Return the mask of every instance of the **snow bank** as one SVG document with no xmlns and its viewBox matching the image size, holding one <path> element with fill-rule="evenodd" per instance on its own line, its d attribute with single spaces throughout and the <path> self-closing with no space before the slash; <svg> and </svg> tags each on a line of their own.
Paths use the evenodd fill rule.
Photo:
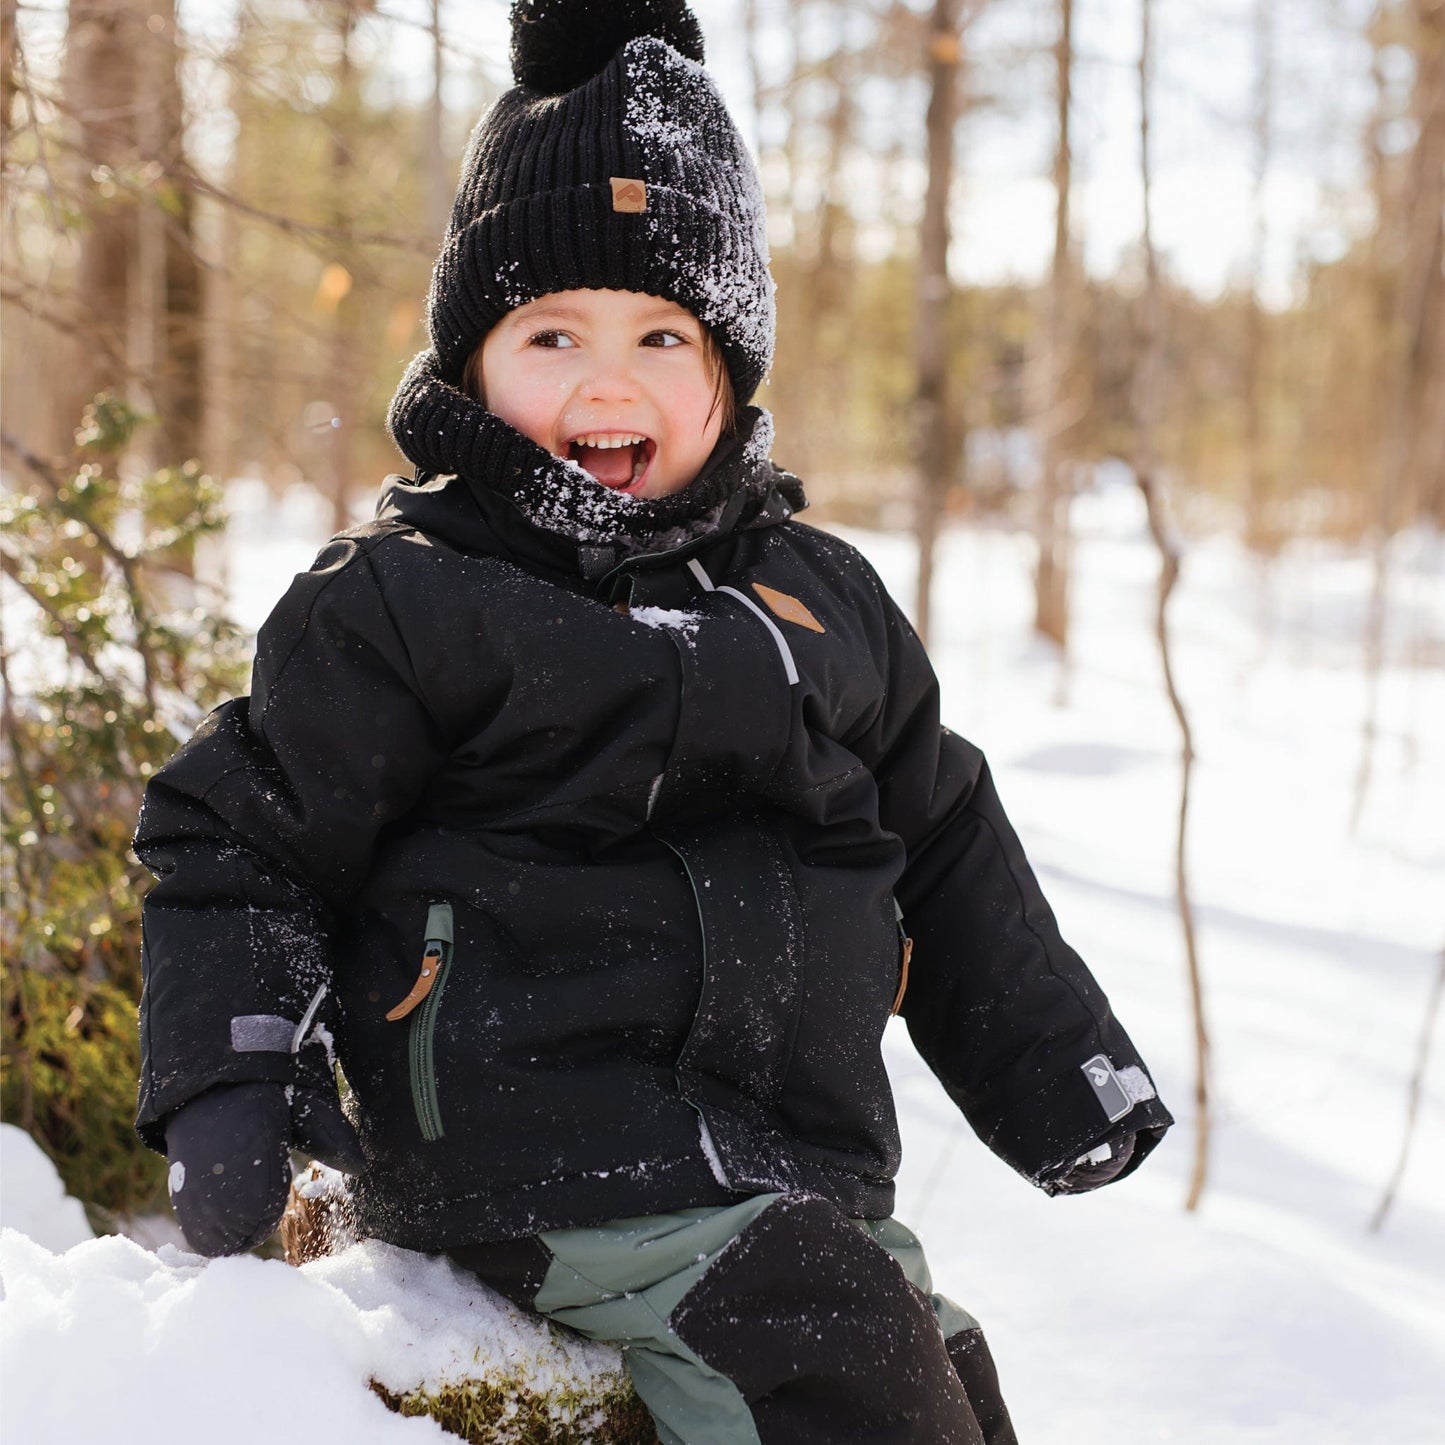
<svg viewBox="0 0 1445 1445">
<path fill-rule="evenodd" d="M 547 1330 L 444 1262 L 371 1241 L 299 1269 L 250 1256 L 208 1261 L 166 1245 L 155 1255 L 119 1235 L 91 1240 L 56 1255 L 12 1229 L 0 1232 L 0 1338 L 6 1384 L 0 1402 L 0 1436 L 27 1445 L 66 1445 L 101 1437 L 110 1445 L 160 1445 L 204 1439 L 208 1445 L 248 1445 L 306 1419 L 324 1423 L 325 1437 L 375 1442 L 447 1438 L 432 1420 L 394 1415 L 368 1388 L 373 1378 L 396 1394 L 479 1378 L 504 1378 L 541 1394 L 558 1384 L 599 1398 L 621 1382 L 618 1352 L 580 1340 L 559 1343 Z"/>
<path fill-rule="evenodd" d="M 153 1253 L 121 1235 L 93 1239 L 77 1201 L 66 1197 L 52 1164 L 24 1132 L 4 1125 L 5 1224 L 0 1239 L 0 1341 L 5 1386 L 0 1395 L 0 1438 L 26 1445 L 67 1445 L 101 1437 L 110 1445 L 164 1445 L 203 1438 L 210 1445 L 248 1445 L 299 1420 L 325 1421 L 325 1435 L 371 1442 L 447 1438 L 432 1420 L 395 1415 L 369 1390 L 373 1379 L 397 1396 L 486 1377 L 543 1396 L 562 1388 L 588 1399 L 616 1389 L 623 1375 L 618 1351 L 569 1336 L 565 1341 L 444 1261 L 370 1241 L 299 1268 L 251 1256 L 209 1261 L 168 1244 Z"/>
<path fill-rule="evenodd" d="M 94 1236 L 80 1202 L 68 1196 L 51 1160 L 28 1133 L 13 1125 L 0 1123 L 0 1225 L 17 1230 L 50 1250 L 63 1250 Z"/>
</svg>

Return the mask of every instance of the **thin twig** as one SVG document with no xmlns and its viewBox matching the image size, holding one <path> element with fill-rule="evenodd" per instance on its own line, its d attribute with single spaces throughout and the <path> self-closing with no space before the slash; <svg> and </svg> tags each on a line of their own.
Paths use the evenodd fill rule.
<svg viewBox="0 0 1445 1445">
<path fill-rule="evenodd" d="M 1414 1134 L 1428 1061 L 1435 1021 L 1445 989 L 1445 948 L 1442 948 L 1421 1025 L 1414 1068 L 1408 1088 L 1405 1127 L 1399 1154 L 1392 1174 L 1369 1225 L 1370 1232 L 1379 1232 L 1394 1202 L 1404 1175 Z"/>
<path fill-rule="evenodd" d="M 1197 1208 L 1207 1182 L 1210 1133 L 1210 1096 L 1211 1044 L 1205 1016 L 1202 978 L 1188 878 L 1186 849 L 1192 768 L 1195 759 L 1191 727 L 1175 680 L 1167 616 L 1168 604 L 1180 571 L 1180 552 L 1167 533 L 1155 479 L 1141 474 L 1137 482 L 1144 496 L 1149 530 L 1162 559 L 1156 602 L 1155 629 L 1167 694 L 1181 734 L 1181 780 L 1175 850 L 1175 880 L 1177 905 L 1185 947 L 1196 1049 L 1195 1094 L 1195 1149 L 1185 1208 L 1191 1212 Z"/>
<path fill-rule="evenodd" d="M 1195 1150 L 1185 1209 L 1196 1210 L 1207 1182 L 1210 1132 L 1210 1040 L 1205 1017 L 1202 980 L 1187 872 L 1187 833 L 1192 769 L 1195 756 L 1189 719 L 1176 684 L 1167 612 L 1180 572 L 1182 552 L 1167 523 L 1156 469 L 1155 440 L 1159 387 L 1163 364 L 1162 285 L 1153 232 L 1151 146 L 1152 0 L 1141 0 L 1141 42 L 1138 62 L 1140 159 L 1143 212 L 1142 241 L 1146 265 L 1145 321 L 1143 350 L 1134 399 L 1136 429 L 1135 477 L 1145 503 L 1148 528 L 1162 561 L 1156 597 L 1155 630 L 1167 694 L 1179 728 L 1181 743 L 1181 779 L 1175 851 L 1176 900 L 1185 946 L 1195 1038 Z"/>
<path fill-rule="evenodd" d="M 124 369 L 128 364 L 123 352 L 110 343 L 103 330 L 85 322 L 69 320 L 26 295 L 27 291 L 43 296 L 53 294 L 47 282 L 26 283 L 21 287 L 0 285 L 0 300 L 11 302 L 32 316 L 63 334 L 84 342 L 92 351 L 99 352 L 118 369 Z"/>
<path fill-rule="evenodd" d="M 203 177 L 184 159 L 137 149 L 132 160 L 147 171 L 146 183 L 129 181 L 123 168 L 112 167 L 112 184 L 136 199 L 148 199 L 153 181 L 163 176 L 194 193 L 207 195 L 232 208 L 286 233 L 353 246 L 385 247 L 431 257 L 435 250 L 435 242 L 418 236 L 384 232 L 360 232 L 347 228 L 308 222 L 255 205 L 222 186 Z M 39 95 L 60 114 L 75 119 L 81 114 L 57 93 Z M 55 143 L 58 150 L 87 158 L 81 146 L 58 137 Z M 40 94 L 32 87 L 28 94 Z M 43 171 L 49 177 L 50 167 Z"/>
</svg>

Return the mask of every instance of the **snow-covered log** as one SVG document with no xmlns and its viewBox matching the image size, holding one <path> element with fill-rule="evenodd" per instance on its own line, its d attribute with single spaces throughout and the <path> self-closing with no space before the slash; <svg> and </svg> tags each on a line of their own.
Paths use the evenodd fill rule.
<svg viewBox="0 0 1445 1445">
<path fill-rule="evenodd" d="M 563 1333 L 524 1313 L 446 1260 L 354 1238 L 347 1227 L 339 1176 L 317 1167 L 304 1171 L 294 1190 L 285 1243 L 312 1253 L 299 1267 L 250 1255 L 208 1261 L 170 1243 L 152 1251 L 124 1236 L 93 1237 L 78 1203 L 67 1197 L 52 1163 L 22 1130 L 1 1124 L 0 1346 L 5 1362 L 0 1437 L 37 1445 L 103 1438 L 110 1445 L 157 1445 L 202 1437 L 211 1445 L 252 1445 L 273 1428 L 382 1445 L 454 1437 L 485 1445 L 658 1445 L 650 1417 L 633 1392 L 618 1350 Z"/>
<path fill-rule="evenodd" d="M 366 1240 L 302 1267 L 310 1276 L 337 1287 L 385 1331 L 385 1357 L 376 1359 L 366 1384 L 383 1403 L 403 1416 L 429 1416 L 451 1435 L 483 1445 L 658 1445 L 651 1419 L 631 1388 L 618 1350 L 563 1333 L 523 1313 L 469 1275 L 442 1260 Z"/>
<path fill-rule="evenodd" d="M 384 1289 L 368 1287 L 367 1301 L 398 1313 L 398 1362 L 370 1380 L 371 1389 L 390 1408 L 405 1416 L 430 1416 L 450 1434 L 480 1445 L 658 1445 L 652 1419 L 631 1388 L 617 1349 L 581 1340 L 527 1315 L 465 1273 L 442 1262 L 357 1237 L 342 1176 L 315 1161 L 295 1179 L 280 1233 L 287 1262 L 325 1278 L 337 1272 L 349 1279 L 358 1265 L 393 1285 L 396 1299 L 388 1303 Z"/>
</svg>

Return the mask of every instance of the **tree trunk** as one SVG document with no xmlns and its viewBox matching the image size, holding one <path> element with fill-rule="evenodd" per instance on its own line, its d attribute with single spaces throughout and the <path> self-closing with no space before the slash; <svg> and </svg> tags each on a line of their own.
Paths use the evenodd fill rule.
<svg viewBox="0 0 1445 1445">
<path fill-rule="evenodd" d="M 1134 396 L 1137 481 L 1145 501 L 1149 530 L 1162 559 L 1154 623 L 1166 688 L 1181 737 L 1181 781 L 1175 849 L 1176 898 L 1185 947 L 1195 1039 L 1195 1146 L 1185 1208 L 1196 1210 L 1207 1181 L 1210 1132 L 1210 1041 L 1204 1011 L 1202 979 L 1188 882 L 1186 846 L 1191 777 L 1194 758 L 1191 726 L 1176 684 L 1168 622 L 1168 604 L 1180 570 L 1180 548 L 1169 527 L 1157 462 L 1157 423 L 1164 359 L 1161 284 L 1152 228 L 1152 168 L 1150 147 L 1150 89 L 1153 65 L 1152 0 L 1141 0 L 1141 43 L 1139 64 L 1141 186 L 1143 202 L 1142 242 L 1146 267 L 1143 338 Z"/>
<path fill-rule="evenodd" d="M 1242 370 L 1245 434 L 1246 496 L 1246 542 L 1263 557 L 1273 552 L 1278 544 L 1278 532 L 1271 516 L 1273 484 L 1266 458 L 1265 431 L 1261 394 L 1266 374 L 1262 291 L 1268 224 L 1265 190 L 1270 169 L 1274 74 L 1272 0 L 1255 0 L 1254 18 L 1257 71 L 1254 114 L 1253 235 L 1250 262 L 1250 290 L 1247 309 L 1244 364 Z"/>
<path fill-rule="evenodd" d="M 931 625 L 931 598 L 937 540 L 945 502 L 957 472 L 957 450 L 948 413 L 948 323 L 951 288 L 948 272 L 949 206 L 954 166 L 954 135 L 958 110 L 958 80 L 961 61 L 960 0 L 935 0 L 928 35 L 929 102 L 926 117 L 927 183 L 919 241 L 916 340 L 917 379 L 914 414 L 917 473 L 915 523 L 919 557 L 915 621 L 920 637 L 927 643 Z"/>
<path fill-rule="evenodd" d="M 1440 465 L 1441 448 L 1445 443 L 1445 418 L 1438 408 L 1445 391 L 1445 0 L 1414 0 L 1417 75 L 1411 107 L 1417 134 L 1410 177 L 1411 208 L 1406 243 L 1403 312 L 1409 319 L 1405 338 L 1409 409 L 1407 483 L 1412 519 L 1421 514 L 1432 492 L 1445 487 Z"/>
<path fill-rule="evenodd" d="M 1364 639 L 1366 693 L 1350 821 L 1351 833 L 1359 830 L 1372 781 L 1389 606 L 1390 550 L 1397 529 L 1417 512 L 1424 492 L 1439 483 L 1424 470 L 1440 453 L 1440 441 L 1429 429 L 1440 408 L 1431 394 L 1431 369 L 1445 366 L 1445 349 L 1432 327 L 1442 312 L 1442 208 L 1445 204 L 1445 0 L 1412 0 L 1413 38 L 1416 72 L 1411 109 L 1417 132 L 1405 185 L 1400 193 L 1397 216 L 1393 214 L 1377 139 L 1371 139 L 1377 206 L 1376 263 L 1381 293 L 1390 296 L 1385 323 L 1383 417 L 1375 479 L 1374 560 Z"/>
<path fill-rule="evenodd" d="M 143 210 L 143 217 L 153 217 L 160 255 L 157 272 L 160 288 L 154 321 L 158 359 L 154 392 L 160 427 L 159 455 L 163 462 L 174 463 L 197 457 L 200 451 L 202 404 L 200 381 L 201 372 L 202 280 L 194 233 L 195 200 L 191 188 L 178 180 L 185 167 L 185 118 L 179 71 L 182 49 L 177 29 L 175 0 L 150 0 L 146 34 L 151 55 L 148 68 L 155 77 L 153 95 L 144 98 L 153 117 L 154 142 L 146 147 L 153 167 L 160 168 L 159 184 Z"/>
<path fill-rule="evenodd" d="M 95 392 L 110 391 L 157 418 L 158 427 L 140 436 L 137 446 L 145 462 L 181 461 L 199 453 L 201 285 L 192 232 L 192 197 L 177 177 L 184 164 L 184 113 L 178 73 L 179 48 L 173 0 L 73 0 L 69 7 L 64 85 L 74 120 L 87 224 L 79 229 L 76 297 L 83 336 L 62 405 L 73 416 Z"/>
<path fill-rule="evenodd" d="M 445 234 L 450 214 L 453 186 L 445 156 L 443 89 L 445 77 L 445 59 L 441 21 L 441 0 L 431 0 L 430 30 L 432 46 L 432 82 L 425 133 L 426 147 L 425 163 L 428 182 L 428 217 L 431 236 L 439 247 Z"/>
<path fill-rule="evenodd" d="M 233 476 L 237 469 L 237 334 L 238 320 L 235 299 L 237 256 L 236 219 L 229 205 L 211 202 L 205 208 L 209 264 L 204 272 L 203 305 L 201 456 L 206 470 L 222 480 Z"/>
<path fill-rule="evenodd" d="M 743 11 L 744 46 L 749 78 L 749 85 L 753 116 L 753 145 L 757 161 L 761 166 L 763 143 L 764 87 L 761 62 L 761 36 L 758 12 L 758 0 L 744 0 Z"/>
<path fill-rule="evenodd" d="M 9 134 L 14 120 L 14 103 L 18 95 L 16 69 L 20 56 L 17 22 L 18 0 L 0 0 L 0 148 L 8 149 Z"/>
<path fill-rule="evenodd" d="M 331 264 L 338 279 L 334 288 L 328 371 L 333 403 L 333 414 L 326 450 L 327 490 L 332 506 L 332 527 L 337 532 L 351 525 L 350 498 L 352 487 L 352 438 L 360 413 L 351 307 L 346 302 L 353 283 L 354 255 L 345 239 L 352 226 L 350 201 L 353 165 L 350 138 L 352 114 L 357 97 L 350 43 L 357 19 L 356 0 L 341 0 L 337 13 L 339 48 L 332 119 L 332 210 L 330 221 L 339 239 Z"/>
<path fill-rule="evenodd" d="M 1068 423 L 1066 389 L 1072 355 L 1073 283 L 1070 238 L 1070 196 L 1072 176 L 1072 156 L 1070 120 L 1073 53 L 1073 0 L 1059 0 L 1060 31 L 1055 50 L 1057 133 L 1053 178 L 1056 195 L 1054 251 L 1049 289 L 1046 337 L 1046 377 L 1042 472 L 1039 483 L 1037 522 L 1038 557 L 1035 584 L 1035 630 L 1066 651 L 1068 628 L 1068 558 L 1070 483 L 1064 473 L 1063 431 Z"/>
<path fill-rule="evenodd" d="M 235 475 L 241 466 L 259 458 L 257 452 L 241 456 L 241 378 L 245 348 L 242 333 L 240 250 L 240 221 L 235 207 L 227 201 L 209 198 L 201 210 L 208 263 L 203 272 L 202 387 L 201 456 L 208 471 L 225 480 Z M 227 58 L 227 71 L 232 77 L 228 102 L 242 125 L 246 78 L 254 62 L 254 47 L 262 33 L 262 26 L 250 5 L 242 5 L 237 13 L 235 34 Z M 228 191 L 236 192 L 238 179 L 234 155 L 231 174 L 226 178 Z"/>
<path fill-rule="evenodd" d="M 87 224 L 79 228 L 76 282 L 86 339 L 74 347 L 74 361 L 57 382 L 67 392 L 61 414 L 77 418 L 84 401 L 101 390 L 125 393 L 132 261 L 136 248 L 136 207 L 111 177 L 135 158 L 135 84 L 144 20 L 134 0 L 69 0 L 64 86 L 75 125 L 78 156 L 87 173 L 78 182 L 87 199 Z"/>
</svg>

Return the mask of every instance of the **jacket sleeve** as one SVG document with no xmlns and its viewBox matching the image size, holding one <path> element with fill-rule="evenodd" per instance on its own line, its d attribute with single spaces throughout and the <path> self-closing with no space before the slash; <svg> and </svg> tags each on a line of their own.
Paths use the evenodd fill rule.
<svg viewBox="0 0 1445 1445">
<path fill-rule="evenodd" d="M 1064 940 L 999 799 L 981 751 L 940 724 L 938 683 L 920 641 L 896 605 L 883 593 L 887 691 L 875 716 L 850 745 L 876 776 L 882 825 L 903 839 L 908 859 L 896 893 L 913 950 L 902 1012 L 917 1049 L 986 1144 L 1032 1182 L 1041 1183 L 1065 1169 L 1084 1152 L 1118 1135 L 1138 1132 L 1132 1171 L 1172 1123 L 1137 1053 L 1084 962 Z"/>
<path fill-rule="evenodd" d="M 298 1078 L 294 1031 L 331 977 L 332 923 L 363 880 L 378 831 L 409 808 L 447 754 L 440 727 L 423 699 L 407 648 L 385 603 L 364 544 L 343 535 L 327 545 L 310 571 L 298 576 L 259 634 L 251 695 L 218 707 L 147 786 L 133 848 L 157 879 L 143 907 L 142 1063 L 137 1128 L 146 1144 L 163 1150 L 165 1116 L 212 1084 L 260 1079 L 291 1083 Z"/>
</svg>

